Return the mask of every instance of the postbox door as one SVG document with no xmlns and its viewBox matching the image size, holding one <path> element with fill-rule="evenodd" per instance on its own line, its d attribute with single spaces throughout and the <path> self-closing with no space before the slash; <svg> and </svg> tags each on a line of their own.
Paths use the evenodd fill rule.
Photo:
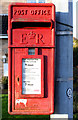
<svg viewBox="0 0 78 120">
<path fill-rule="evenodd" d="M 20 111 L 24 110 L 22 114 L 31 114 L 32 111 L 32 114 L 38 114 L 34 111 L 38 111 L 39 114 L 49 114 L 50 111 L 53 111 L 53 97 L 54 94 L 50 92 L 53 91 L 54 87 L 53 81 L 54 75 L 53 76 L 54 70 L 55 69 L 51 69 L 54 67 L 54 50 L 53 48 L 47 49 L 49 48 L 38 48 L 38 55 L 28 55 L 27 50 L 28 52 L 28 48 L 13 48 L 12 51 L 12 56 L 13 54 L 12 59 L 13 57 L 12 62 L 12 75 L 13 73 L 12 80 L 12 111 L 14 111 L 15 113 L 15 111 L 19 113 L 18 111 L 20 110 Z M 36 83 L 38 83 L 39 86 L 39 82 L 40 82 L 41 86 L 41 93 L 39 94 L 38 90 L 37 93 L 35 92 L 36 94 L 28 94 L 24 93 L 24 94 L 22 93 L 27 91 L 25 90 L 26 91 L 22 91 L 22 84 L 23 80 L 22 77 L 24 77 L 22 73 L 23 71 L 22 67 L 26 68 L 22 65 L 25 64 L 27 59 L 33 59 L 31 60 L 35 59 L 36 61 L 36 59 L 40 60 L 38 62 L 39 66 L 38 64 L 39 68 L 41 64 L 41 80 L 42 81 L 37 81 Z M 38 87 L 40 91 L 40 87 L 38 86 Z M 49 75 L 52 73 L 52 76 Z M 39 70 L 37 66 L 36 69 L 38 69 Z M 31 61 L 29 62 L 33 63 Z M 22 62 L 24 61 L 25 63 Z M 30 85 L 29 86 L 32 88 Z M 31 91 L 29 92 L 31 93 Z M 51 108 L 52 110 L 50 110 Z M 41 63 L 40 62 L 41 60 Z M 50 101 L 52 102 L 49 102 Z"/>
<path fill-rule="evenodd" d="M 14 54 L 13 58 L 14 56 L 14 64 L 13 62 L 14 66 L 14 80 L 13 84 L 14 83 L 12 88 L 13 88 L 14 95 L 13 98 L 15 100 L 13 100 L 15 104 L 15 108 L 16 110 L 18 106 L 17 103 L 22 100 L 22 102 L 29 98 L 31 99 L 32 98 L 39 98 L 44 97 L 44 73 L 43 75 L 44 71 L 44 59 L 43 55 L 28 55 L 28 48 L 17 48 L 13 49 Z M 37 48 L 36 49 L 34 48 L 36 52 Z M 30 51 L 30 48 L 29 49 Z"/>
</svg>

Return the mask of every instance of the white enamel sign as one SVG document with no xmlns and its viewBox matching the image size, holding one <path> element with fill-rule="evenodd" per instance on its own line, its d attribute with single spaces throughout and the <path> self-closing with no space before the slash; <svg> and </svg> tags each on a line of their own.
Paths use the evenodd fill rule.
<svg viewBox="0 0 78 120">
<path fill-rule="evenodd" d="M 41 59 L 22 59 L 22 94 L 41 94 Z"/>
</svg>

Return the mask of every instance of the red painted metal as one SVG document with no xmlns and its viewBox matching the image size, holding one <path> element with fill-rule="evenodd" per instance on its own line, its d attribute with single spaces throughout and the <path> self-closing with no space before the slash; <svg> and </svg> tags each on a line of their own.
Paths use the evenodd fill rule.
<svg viewBox="0 0 78 120">
<path fill-rule="evenodd" d="M 18 115 L 23 114 L 30 115 L 48 115 L 53 113 L 54 111 L 54 67 L 55 41 L 55 6 L 52 4 L 44 3 L 46 4 L 40 3 L 36 4 L 34 3 L 30 4 L 32 3 L 14 3 L 10 5 L 9 4 L 8 21 L 8 52 L 9 56 L 8 65 L 9 70 L 8 74 L 9 78 L 8 91 L 8 110 L 9 114 L 15 115 L 14 114 Z M 41 59 L 41 94 L 22 94 L 22 60 L 25 59 Z M 29 55 L 28 52 L 29 48 L 35 48 L 35 55 Z M 19 82 L 18 80 L 19 77 Z"/>
</svg>

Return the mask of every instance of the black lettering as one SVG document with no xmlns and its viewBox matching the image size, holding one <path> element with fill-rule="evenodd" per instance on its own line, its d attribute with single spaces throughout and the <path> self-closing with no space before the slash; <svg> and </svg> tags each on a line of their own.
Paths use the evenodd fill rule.
<svg viewBox="0 0 78 120">
<path fill-rule="evenodd" d="M 42 14 L 43 16 L 44 12 L 42 9 Z"/>
<path fill-rule="evenodd" d="M 14 15 L 16 15 L 17 11 L 16 9 L 14 12 Z"/>
<path fill-rule="evenodd" d="M 35 16 L 37 14 L 37 10 L 35 10 Z"/>
<path fill-rule="evenodd" d="M 30 11 L 31 15 L 34 15 L 34 10 L 32 10 Z"/>
<path fill-rule="evenodd" d="M 24 15 L 24 10 L 22 10 L 21 13 L 21 15 Z"/>
<path fill-rule="evenodd" d="M 48 15 L 50 15 L 50 10 L 48 10 Z"/>
<path fill-rule="evenodd" d="M 20 9 L 19 11 L 18 9 L 18 15 L 22 14 L 21 13 Z"/>
<path fill-rule="evenodd" d="M 27 15 L 28 10 L 25 10 L 25 15 Z"/>
<path fill-rule="evenodd" d="M 33 84 L 28 84 L 28 86 L 33 86 Z"/>
<path fill-rule="evenodd" d="M 46 15 L 46 10 L 44 10 L 44 15 Z"/>
<path fill-rule="evenodd" d="M 40 15 L 41 10 L 38 10 L 38 15 Z"/>
<path fill-rule="evenodd" d="M 33 66 L 33 64 L 28 64 L 28 66 Z"/>
</svg>

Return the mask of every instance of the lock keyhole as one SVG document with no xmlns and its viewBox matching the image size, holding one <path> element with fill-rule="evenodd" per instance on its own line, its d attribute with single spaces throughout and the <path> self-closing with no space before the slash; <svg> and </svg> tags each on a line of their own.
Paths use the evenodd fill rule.
<svg viewBox="0 0 78 120">
<path fill-rule="evenodd" d="M 18 83 L 19 81 L 19 76 L 17 79 Z"/>
</svg>

